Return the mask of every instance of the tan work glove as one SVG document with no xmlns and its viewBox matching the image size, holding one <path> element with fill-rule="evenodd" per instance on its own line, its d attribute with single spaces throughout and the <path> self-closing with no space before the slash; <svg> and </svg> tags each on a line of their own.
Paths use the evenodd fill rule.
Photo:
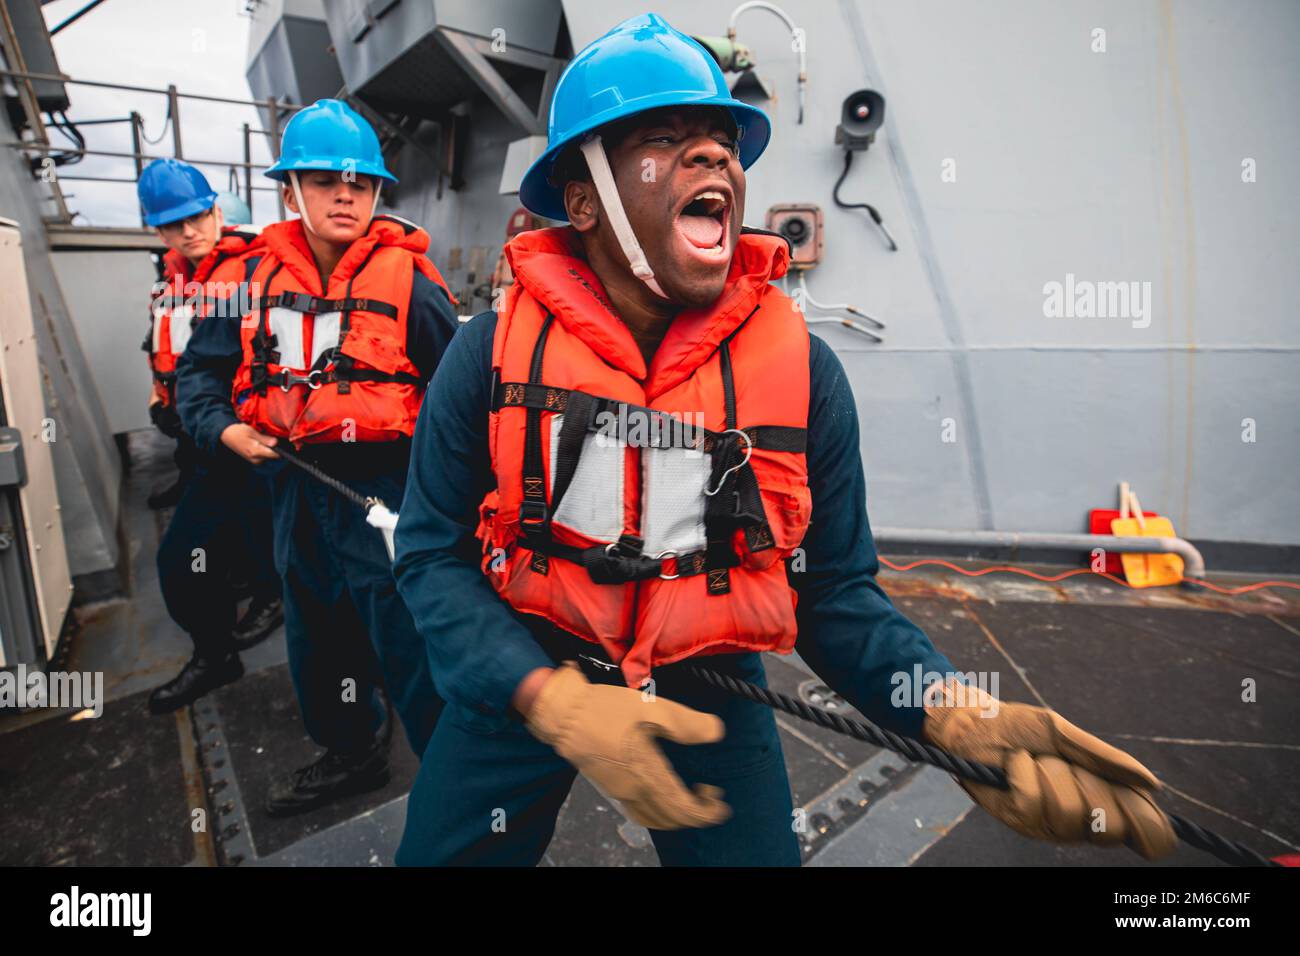
<svg viewBox="0 0 1300 956">
<path fill-rule="evenodd" d="M 659 736 L 685 745 L 721 741 L 726 731 L 721 719 L 661 698 L 643 699 L 641 692 L 630 688 L 589 683 L 575 662 L 569 661 L 556 669 L 539 691 L 528 715 L 526 726 L 537 738 L 550 745 L 609 796 L 620 801 L 631 819 L 647 827 L 662 830 L 718 825 L 732 815 L 719 788 L 699 783 L 693 792 L 685 787 L 653 739 Z"/>
<path fill-rule="evenodd" d="M 1024 704 L 1001 702 L 976 687 L 949 682 L 926 690 L 923 734 L 931 742 L 957 756 L 1003 768 L 1011 788 L 1006 790 L 959 779 L 959 783 L 981 807 L 1017 832 L 1033 838 L 1060 843 L 1086 842 L 1105 846 L 1126 845 L 1148 860 L 1167 856 L 1178 843 L 1170 822 L 1150 794 L 1162 787 L 1156 777 L 1135 758 L 1080 729 L 1051 710 Z"/>
</svg>

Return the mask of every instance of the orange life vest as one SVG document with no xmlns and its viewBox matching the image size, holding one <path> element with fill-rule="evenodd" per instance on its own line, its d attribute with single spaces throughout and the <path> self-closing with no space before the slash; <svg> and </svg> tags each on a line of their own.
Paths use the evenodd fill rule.
<svg viewBox="0 0 1300 956">
<path fill-rule="evenodd" d="M 803 318 L 789 298 L 768 283 L 786 272 L 788 248 L 778 236 L 743 234 L 723 292 L 713 307 L 677 315 L 648 368 L 631 334 L 613 311 L 571 228 L 552 228 L 520 234 L 507 248 L 515 276 L 495 330 L 490 449 L 497 487 L 482 501 L 477 535 L 483 547 L 483 571 L 508 604 L 600 645 L 632 687 L 641 686 L 655 667 L 698 654 L 750 651 L 790 652 L 796 640 L 795 595 L 782 562 L 803 540 L 812 512 L 805 453 L 809 384 L 809 339 Z"/>
<path fill-rule="evenodd" d="M 344 441 L 385 441 L 412 434 L 423 392 L 419 371 L 407 354 L 407 316 L 416 269 L 445 289 L 443 278 L 424 254 L 430 241 L 427 232 L 395 216 L 376 216 L 366 234 L 355 240 L 335 267 L 324 289 L 300 219 L 277 223 L 263 229 L 266 252 L 249 282 L 257 297 L 241 325 L 242 361 L 234 379 L 233 402 L 238 417 L 258 430 L 299 444 Z"/>
<path fill-rule="evenodd" d="M 151 306 L 151 330 L 147 342 L 153 376 L 153 390 L 165 406 L 175 403 L 175 371 L 177 362 L 198 323 L 213 314 L 234 316 L 238 314 L 239 286 L 247 278 L 243 264 L 246 258 L 259 250 L 258 235 L 254 227 L 223 228 L 222 235 L 210 253 L 195 266 L 175 251 L 169 250 L 164 256 L 164 286 L 155 288 Z"/>
</svg>

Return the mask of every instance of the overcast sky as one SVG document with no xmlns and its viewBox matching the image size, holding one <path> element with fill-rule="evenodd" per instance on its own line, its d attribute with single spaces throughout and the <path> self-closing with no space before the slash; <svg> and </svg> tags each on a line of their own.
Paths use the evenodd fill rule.
<svg viewBox="0 0 1300 956">
<path fill-rule="evenodd" d="M 243 11 L 248 0 L 108 0 L 52 38 L 62 71 L 72 77 L 163 89 L 174 83 L 179 91 L 246 99 L 251 97 L 244 74 L 250 21 Z M 262 125 L 255 108 L 182 100 L 182 148 L 186 159 L 242 160 L 242 124 Z M 170 128 L 164 133 L 167 104 L 166 97 L 70 85 L 68 115 L 73 121 L 127 116 L 133 109 L 143 115 L 146 137 L 163 140 L 144 149 L 149 155 L 173 156 Z M 94 225 L 139 225 L 139 215 L 133 187 L 128 184 L 65 182 L 70 207 Z M 81 126 L 90 148 L 130 152 L 129 124 Z M 135 176 L 131 160 L 87 157 L 82 163 L 60 168 L 63 175 Z M 54 26 L 83 6 L 86 0 L 56 0 L 42 7 L 48 25 Z M 260 222 L 274 218 L 274 201 L 268 192 L 255 198 L 254 219 Z M 229 168 L 200 166 L 216 190 L 228 188 Z M 264 160 L 268 155 L 263 137 L 254 137 L 254 161 Z M 271 184 L 257 173 L 253 185 Z M 62 136 L 51 130 L 51 141 L 57 144 Z"/>
</svg>

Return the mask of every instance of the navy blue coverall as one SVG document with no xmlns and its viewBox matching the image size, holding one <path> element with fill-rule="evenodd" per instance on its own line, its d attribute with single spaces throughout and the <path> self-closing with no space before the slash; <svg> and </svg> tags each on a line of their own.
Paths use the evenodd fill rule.
<svg viewBox="0 0 1300 956">
<path fill-rule="evenodd" d="M 509 705 L 518 683 L 532 670 L 599 649 L 532 616 L 518 613 L 498 596 L 479 568 L 480 546 L 474 537 L 480 501 L 493 484 L 488 443 L 492 345 L 497 315 L 488 311 L 474 318 L 455 336 L 428 390 L 414 436 L 407 490 L 396 535 L 397 584 L 430 648 L 436 682 L 447 703 L 409 799 L 405 832 L 396 858 L 399 865 L 536 864 L 550 842 L 558 812 L 575 778 L 575 769 L 525 728 Z M 806 449 L 814 515 L 803 545 L 807 566 L 788 575 L 798 594 L 798 652 L 817 674 L 874 722 L 900 733 L 918 736 L 924 712 L 914 705 L 892 706 L 893 675 L 921 668 L 947 674 L 953 668 L 922 631 L 897 610 L 875 581 L 879 565 L 868 522 L 856 407 L 847 378 L 834 352 L 814 336 L 810 352 L 811 388 Z M 734 815 L 719 827 L 651 832 L 662 864 L 799 865 L 800 853 L 792 825 L 791 795 L 772 710 L 689 681 L 677 663 L 655 670 L 657 693 L 723 719 L 727 737 L 717 744 L 687 746 L 660 741 L 666 755 L 687 786 L 702 782 L 721 787 Z M 763 685 L 761 657 L 753 653 L 709 656 L 707 666 Z M 505 830 L 492 826 L 505 810 Z"/>
<path fill-rule="evenodd" d="M 232 633 L 236 623 L 238 598 L 234 585 L 237 579 L 250 583 L 255 601 L 278 597 L 281 589 L 272 554 L 270 490 L 266 476 L 222 446 L 210 454 L 198 449 L 188 433 L 183 432 L 178 439 L 177 464 L 191 473 L 161 541 L 156 560 L 160 589 L 170 617 L 191 636 L 197 657 L 216 661 L 234 652 Z M 217 306 L 213 316 L 198 325 L 231 316 L 229 303 Z M 252 273 L 256 258 L 245 264 L 245 282 Z"/>
<path fill-rule="evenodd" d="M 285 461 L 259 466 L 272 483 L 275 566 L 283 581 L 289 665 L 307 733 L 319 746 L 352 754 L 367 749 L 386 716 L 377 688 L 385 686 L 414 751 L 421 756 L 444 706 L 433 685 L 426 647 L 395 587 L 392 568 L 380 531 L 366 524 L 363 509 Z M 231 397 L 233 376 L 242 359 L 239 321 L 205 322 L 198 327 L 178 365 L 178 406 L 183 422 L 202 450 L 216 451 L 224 428 L 238 423 Z M 402 441 L 308 444 L 299 454 L 363 495 L 378 497 L 396 511 L 402 502 L 411 442 Z M 459 322 L 443 289 L 416 270 L 407 317 L 407 354 L 427 384 Z"/>
<path fill-rule="evenodd" d="M 280 596 L 281 584 L 272 559 L 271 498 L 267 477 L 223 447 L 214 454 L 197 453 L 195 473 L 186 485 L 161 542 L 157 557 L 159 584 L 169 615 L 193 640 L 197 657 L 217 661 L 234 652 L 232 633 L 236 623 L 238 598 L 235 588 L 236 580 L 250 582 L 255 601 Z"/>
</svg>

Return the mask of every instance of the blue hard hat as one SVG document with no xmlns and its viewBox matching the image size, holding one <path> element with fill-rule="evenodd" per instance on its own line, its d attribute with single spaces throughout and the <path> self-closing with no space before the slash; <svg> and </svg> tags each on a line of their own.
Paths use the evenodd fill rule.
<svg viewBox="0 0 1300 956">
<path fill-rule="evenodd" d="M 283 133 L 279 159 L 263 174 L 282 183 L 290 171 L 326 170 L 378 177 L 396 183 L 397 179 L 385 166 L 377 135 L 366 120 L 345 103 L 335 99 L 321 99 L 297 112 L 288 122 Z"/>
<path fill-rule="evenodd" d="M 246 202 L 238 195 L 229 191 L 221 191 L 216 198 L 216 204 L 221 210 L 225 223 L 230 225 L 237 224 L 250 224 L 252 220 L 252 213 Z"/>
<path fill-rule="evenodd" d="M 202 173 L 193 166 L 172 158 L 162 158 L 152 162 L 142 171 L 137 184 L 137 194 L 144 213 L 144 221 L 148 226 L 155 227 L 182 220 L 212 208 L 218 196 Z"/>
<path fill-rule="evenodd" d="M 549 180 L 556 160 L 565 148 L 599 127 L 623 117 L 666 106 L 714 106 L 729 109 L 740 133 L 739 161 L 746 170 L 764 150 L 772 133 L 767 116 L 759 109 L 733 98 L 715 59 L 699 43 L 674 29 L 657 14 L 645 14 L 626 20 L 579 52 L 563 71 L 553 97 L 548 126 L 548 149 L 529 168 L 520 184 L 520 202 L 534 213 L 562 222 L 568 218 L 563 203 L 563 185 L 553 186 Z"/>
</svg>

